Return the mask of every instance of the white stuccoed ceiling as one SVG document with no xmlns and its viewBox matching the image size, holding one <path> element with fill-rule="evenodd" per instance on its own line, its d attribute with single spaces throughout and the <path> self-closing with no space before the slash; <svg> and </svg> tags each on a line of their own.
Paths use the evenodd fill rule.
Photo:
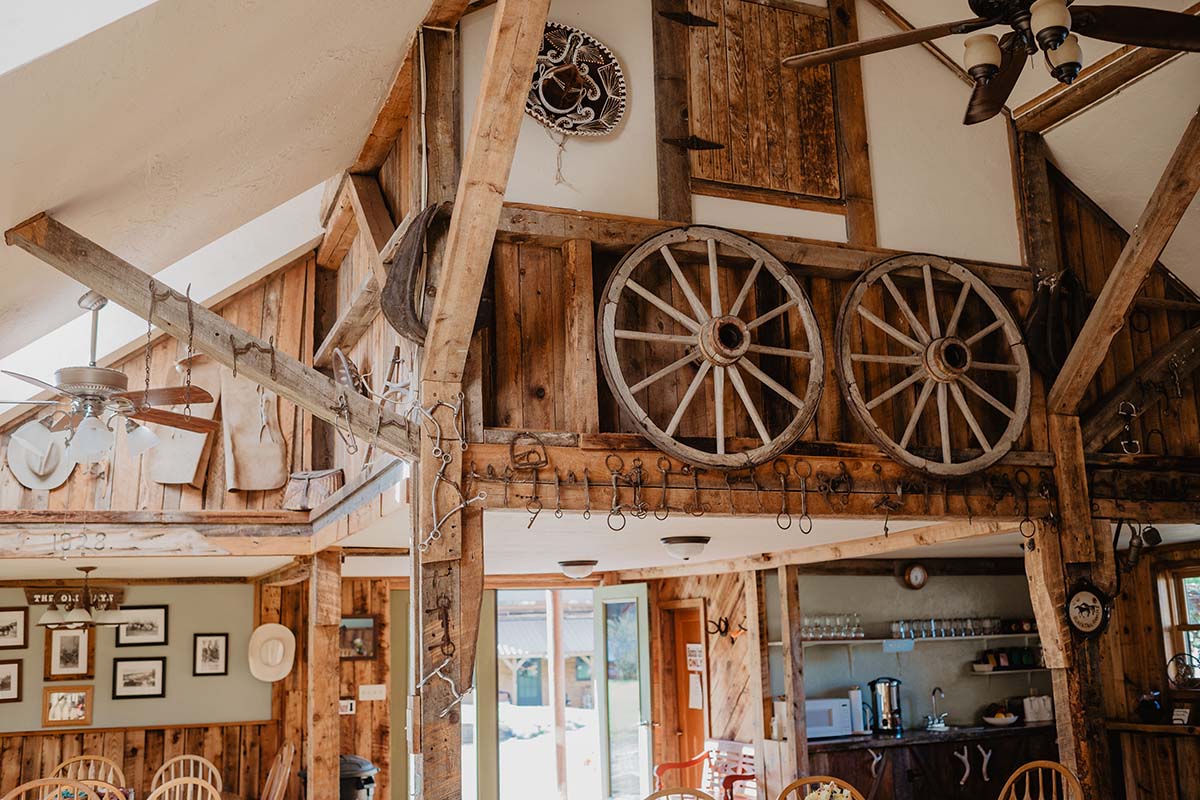
<svg viewBox="0 0 1200 800">
<path fill-rule="evenodd" d="M 160 0 L 0 75 L 0 105 L 5 111 L 0 131 L 0 228 L 6 229 L 43 210 L 152 274 L 345 168 L 357 154 L 413 31 L 429 5 L 429 0 L 357 0 L 351 4 L 309 0 L 270 3 L 241 0 Z M 80 287 L 16 248 L 0 247 L 0 357 L 80 315 L 75 303 Z M 101 14 L 88 24 L 102 24 L 109 18 Z M 68 27 L 59 39 L 82 32 Z M 117 14 L 138 4 L 125 2 Z"/>
</svg>

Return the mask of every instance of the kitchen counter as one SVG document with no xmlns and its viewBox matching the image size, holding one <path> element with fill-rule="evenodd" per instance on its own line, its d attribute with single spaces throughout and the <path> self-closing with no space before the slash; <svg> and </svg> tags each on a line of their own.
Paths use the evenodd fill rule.
<svg viewBox="0 0 1200 800">
<path fill-rule="evenodd" d="M 983 726 L 953 726 L 945 732 L 928 732 L 922 727 L 905 731 L 901 737 L 877 735 L 871 734 L 810 740 L 808 744 L 810 753 L 828 752 L 861 749 L 877 749 L 949 742 L 969 741 L 1011 736 L 1030 735 L 1054 730 L 1054 722 L 1027 725 L 1020 723 L 1005 727 Z"/>
</svg>

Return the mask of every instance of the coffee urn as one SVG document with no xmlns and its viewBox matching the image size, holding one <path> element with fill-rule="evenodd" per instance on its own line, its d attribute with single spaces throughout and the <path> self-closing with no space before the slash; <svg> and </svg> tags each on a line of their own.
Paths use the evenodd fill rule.
<svg viewBox="0 0 1200 800">
<path fill-rule="evenodd" d="M 874 731 L 879 734 L 892 735 L 900 737 L 903 731 L 902 716 L 900 702 L 900 680 L 892 677 L 879 677 L 868 683 L 872 696 L 874 711 Z"/>
</svg>

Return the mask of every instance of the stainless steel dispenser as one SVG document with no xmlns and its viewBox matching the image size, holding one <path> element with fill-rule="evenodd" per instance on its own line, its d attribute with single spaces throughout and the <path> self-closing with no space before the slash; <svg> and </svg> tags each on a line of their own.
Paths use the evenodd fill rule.
<svg viewBox="0 0 1200 800">
<path fill-rule="evenodd" d="M 872 696 L 874 711 L 874 732 L 881 734 L 890 734 L 898 737 L 903 733 L 903 728 L 900 698 L 900 687 L 902 682 L 898 679 L 890 677 L 879 677 L 868 683 Z"/>
</svg>

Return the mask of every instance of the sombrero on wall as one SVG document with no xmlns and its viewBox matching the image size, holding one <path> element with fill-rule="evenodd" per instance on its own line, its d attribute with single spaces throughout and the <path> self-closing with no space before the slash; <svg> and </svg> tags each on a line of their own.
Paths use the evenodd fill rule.
<svg viewBox="0 0 1200 800">
<path fill-rule="evenodd" d="M 42 426 L 41 422 L 34 420 L 24 424 L 13 433 L 7 449 L 7 459 L 10 470 L 21 485 L 32 490 L 53 490 L 63 485 L 70 475 L 76 463 L 67 452 L 66 441 L 69 431 L 51 432 L 43 453 L 36 452 L 33 446 L 24 442 L 44 441 L 43 439 L 23 436 L 22 433 L 33 426 Z"/>
<path fill-rule="evenodd" d="M 611 51 L 594 37 L 576 28 L 554 22 L 547 22 L 526 105 L 526 112 L 552 131 L 575 135 L 600 136 L 611 133 L 623 118 L 627 104 L 626 82 L 621 66 Z"/>
</svg>

